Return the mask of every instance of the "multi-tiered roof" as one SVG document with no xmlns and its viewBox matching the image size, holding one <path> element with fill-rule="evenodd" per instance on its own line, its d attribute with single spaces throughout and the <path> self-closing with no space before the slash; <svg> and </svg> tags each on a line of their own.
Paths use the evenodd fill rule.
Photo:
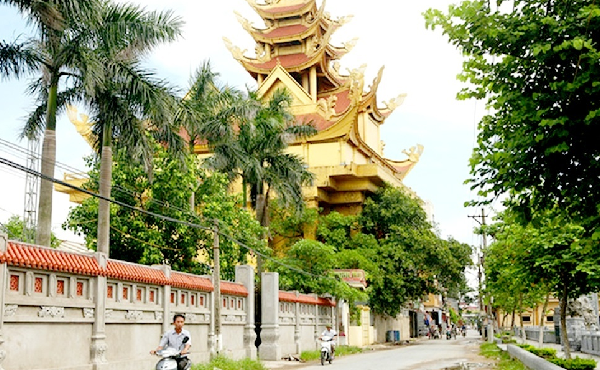
<svg viewBox="0 0 600 370">
<path fill-rule="evenodd" d="M 404 94 L 384 103 L 384 108 L 377 105 L 377 90 L 382 79 L 383 67 L 369 86 L 365 86 L 364 76 L 367 65 L 341 72 L 339 60 L 355 46 L 356 39 L 337 45 L 331 43 L 333 33 L 352 19 L 351 15 L 333 19 L 325 9 L 325 0 L 318 6 L 316 0 L 264 0 L 260 3 L 255 0 L 246 0 L 261 18 L 265 26 L 257 27 L 236 12 L 239 22 L 255 41 L 255 54 L 251 55 L 224 38 L 229 50 L 259 84 L 258 94 L 268 98 L 276 89 L 286 88 L 293 96 L 292 112 L 300 122 L 313 122 L 319 131 L 317 135 L 292 144 L 290 150 L 304 157 L 310 168 L 317 176 L 314 198 L 321 205 L 361 203 L 366 193 L 372 191 L 386 181 L 400 187 L 402 180 L 418 161 L 423 149 L 421 145 L 403 152 L 408 155 L 408 159 L 396 161 L 385 159 L 379 129 L 386 119 L 404 100 Z"/>
</svg>

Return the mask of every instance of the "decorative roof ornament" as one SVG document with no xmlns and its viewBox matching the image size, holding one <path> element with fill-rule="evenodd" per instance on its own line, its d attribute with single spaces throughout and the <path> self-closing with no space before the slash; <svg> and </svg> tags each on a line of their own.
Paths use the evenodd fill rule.
<svg viewBox="0 0 600 370">
<path fill-rule="evenodd" d="M 89 116 L 83 113 L 79 114 L 77 108 L 69 104 L 66 109 L 67 115 L 70 121 L 75 127 L 77 131 L 92 148 L 94 148 L 97 142 L 97 138 L 92 131 L 92 127 L 94 123 L 89 121 Z"/>
<path fill-rule="evenodd" d="M 262 44 L 264 43 L 257 42 L 255 47 L 256 59 L 260 62 L 265 62 L 269 60 L 270 56 L 267 48 L 270 48 L 270 45 Z"/>
<path fill-rule="evenodd" d="M 388 100 L 390 101 L 384 102 L 384 104 L 388 110 L 393 111 L 397 108 L 402 105 L 407 95 L 406 93 L 402 93 L 395 98 Z"/>
<path fill-rule="evenodd" d="M 223 40 L 227 48 L 231 53 L 236 60 L 240 61 L 248 59 L 244 56 L 244 55 L 247 50 L 247 49 L 242 50 L 242 49 L 237 46 L 234 45 L 228 38 L 224 37 L 223 36 Z"/>
<path fill-rule="evenodd" d="M 344 16 L 340 17 L 334 21 L 338 26 L 342 26 L 350 22 L 354 17 L 354 15 L 346 15 L 348 16 Z"/>
<path fill-rule="evenodd" d="M 350 95 L 354 100 L 358 100 L 362 97 L 364 90 L 364 74 L 367 68 L 367 64 L 363 64 L 359 68 L 351 69 L 353 70 L 347 69 L 349 73 L 348 79 L 349 78 Z"/>
<path fill-rule="evenodd" d="M 335 107 L 337 102 L 338 97 L 335 95 L 330 95 L 330 96 L 326 98 L 322 98 L 318 100 L 317 105 L 323 112 L 325 115 L 325 119 L 329 121 L 336 113 Z"/>
<path fill-rule="evenodd" d="M 372 84 L 369 88 L 370 93 L 372 94 L 376 94 L 378 89 L 378 87 L 382 79 L 383 73 L 385 66 L 383 66 L 379 69 L 378 73 L 374 79 Z"/>
<path fill-rule="evenodd" d="M 356 45 L 359 39 L 357 38 L 353 38 L 353 39 L 344 43 L 343 44 L 343 49 L 345 49 L 345 51 L 349 53 Z"/>
<path fill-rule="evenodd" d="M 418 163 L 422 154 L 424 150 L 424 146 L 420 144 L 417 144 L 417 146 L 414 146 L 409 149 L 409 151 L 405 150 L 402 151 L 402 153 L 407 155 L 408 157 L 408 161 L 412 162 L 413 163 Z"/>
<path fill-rule="evenodd" d="M 253 23 L 248 20 L 242 16 L 239 12 L 235 11 L 234 10 L 235 17 L 236 15 L 237 20 L 247 32 L 255 32 L 256 30 L 254 26 L 253 28 Z"/>
</svg>

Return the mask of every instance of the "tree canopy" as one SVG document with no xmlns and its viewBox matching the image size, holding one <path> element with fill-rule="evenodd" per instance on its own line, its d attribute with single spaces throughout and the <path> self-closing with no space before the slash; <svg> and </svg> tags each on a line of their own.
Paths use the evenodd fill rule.
<svg viewBox="0 0 600 370">
<path fill-rule="evenodd" d="M 297 216 L 281 207 L 274 207 L 272 214 L 272 231 L 287 238 L 287 243 L 279 246 L 278 253 L 284 254 L 284 260 L 315 275 L 329 276 L 327 272 L 333 269 L 363 269 L 366 273 L 369 286 L 367 290 L 369 306 L 376 312 L 396 317 L 407 302 L 415 301 L 430 293 L 445 291 L 445 295 L 456 297 L 465 290 L 464 267 L 471 264 L 471 247 L 452 239 L 444 240 L 434 233 L 433 226 L 427 221 L 426 216 L 418 200 L 404 190 L 385 186 L 366 201 L 362 212 L 356 216 L 347 216 L 334 212 L 324 215 L 317 215 L 316 210 Z M 301 276 L 292 270 L 281 279 L 288 287 L 302 291 L 314 284 L 315 277 Z M 306 227 L 316 223 L 316 241 L 305 240 L 301 238 Z M 312 254 L 313 258 L 303 258 Z"/>
<path fill-rule="evenodd" d="M 159 144 L 155 146 L 155 155 L 153 159 L 153 178 L 150 182 L 143 165 L 132 162 L 123 150 L 117 150 L 113 167 L 113 199 L 159 214 L 209 227 L 217 220 L 221 230 L 254 249 L 264 251 L 264 243 L 260 239 L 264 232 L 252 215 L 237 206 L 239 198 L 228 193 L 228 180 L 225 175 L 217 173 L 209 175 L 202 171 L 182 171 L 179 160 L 172 158 Z M 212 256 L 213 233 L 160 219 L 112 204 L 110 229 L 111 257 L 136 263 L 151 264 L 167 263 L 180 272 L 208 273 Z M 98 199 L 91 198 L 71 210 L 67 222 L 62 226 L 85 236 L 88 247 L 96 248 Z M 220 238 L 222 278 L 233 279 L 236 264 L 248 262 L 248 251 L 227 238 Z M 98 190 L 99 172 L 99 161 L 90 158 L 90 181 L 86 186 L 94 191 Z M 190 155 L 187 159 L 187 168 L 197 168 L 200 164 Z M 195 203 L 196 214 L 191 211 L 189 202 L 192 191 L 196 192 Z"/>
<path fill-rule="evenodd" d="M 600 176 L 600 148 L 595 140 L 600 122 L 600 69 L 598 65 L 600 54 L 597 41 L 600 37 L 600 4 L 590 0 L 521 0 L 492 2 L 477 0 L 450 6 L 447 12 L 431 9 L 425 13 L 426 26 L 434 30 L 437 26 L 466 57 L 459 79 L 468 85 L 457 95 L 461 99 L 473 98 L 486 100 L 491 111 L 479 123 L 478 143 L 471 158 L 471 184 L 486 199 L 509 193 L 516 194 L 520 203 L 539 209 L 552 209 L 557 205 L 567 210 L 571 216 L 598 225 L 594 221 L 598 216 L 597 208 L 600 203 L 600 189 L 596 186 Z M 497 10 L 490 9 L 490 3 L 497 3 Z"/>
</svg>

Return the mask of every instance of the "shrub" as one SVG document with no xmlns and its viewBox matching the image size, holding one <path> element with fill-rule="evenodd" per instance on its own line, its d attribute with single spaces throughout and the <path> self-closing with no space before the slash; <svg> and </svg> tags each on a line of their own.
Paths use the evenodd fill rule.
<svg viewBox="0 0 600 370">
<path fill-rule="evenodd" d="M 597 364 L 595 360 L 591 359 L 585 359 L 577 357 L 578 358 L 568 360 L 564 359 L 556 358 L 548 359 L 548 361 L 553 363 L 565 369 L 570 370 L 594 370 Z"/>
<path fill-rule="evenodd" d="M 515 344 L 518 342 L 514 339 L 503 339 L 502 342 L 504 344 Z"/>
<path fill-rule="evenodd" d="M 556 350 L 552 348 L 541 348 L 533 347 L 532 345 L 532 347 L 528 349 L 528 351 L 542 358 L 547 359 L 555 358 L 556 356 Z"/>
</svg>

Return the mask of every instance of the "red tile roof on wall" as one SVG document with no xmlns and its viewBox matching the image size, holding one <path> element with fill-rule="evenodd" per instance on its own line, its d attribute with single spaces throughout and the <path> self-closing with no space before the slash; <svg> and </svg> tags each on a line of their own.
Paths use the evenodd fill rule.
<svg viewBox="0 0 600 370">
<path fill-rule="evenodd" d="M 271 38 L 284 37 L 289 36 L 298 35 L 302 33 L 308 29 L 308 27 L 304 25 L 299 24 L 297 25 L 293 25 L 280 27 L 266 33 L 263 33 L 263 36 Z"/>
<path fill-rule="evenodd" d="M 102 270 L 94 257 L 83 255 L 59 251 L 52 249 L 39 247 L 27 244 L 10 241 L 8 240 L 7 251 L 0 256 L 0 262 L 19 267 L 30 268 L 95 276 L 102 275 Z"/>
<path fill-rule="evenodd" d="M 315 305 L 324 306 L 335 307 L 336 303 L 333 301 L 325 298 L 319 297 L 309 296 L 311 295 L 299 294 L 297 297 L 295 292 L 289 292 L 279 291 L 279 301 L 296 303 L 295 302 Z"/>
<path fill-rule="evenodd" d="M 266 62 L 262 63 L 248 63 L 256 68 L 268 70 L 272 70 L 278 63 L 285 68 L 289 68 L 301 65 L 305 63 L 311 59 L 304 53 L 297 53 L 299 54 L 294 54 L 278 56 Z"/>
<path fill-rule="evenodd" d="M 248 296 L 248 292 L 245 286 L 241 284 L 230 282 L 221 282 L 220 289 L 222 294 L 241 296 L 247 297 Z"/>
<path fill-rule="evenodd" d="M 108 260 L 107 265 L 107 277 L 121 280 L 134 281 L 144 283 L 162 285 L 168 285 L 169 281 L 166 277 L 163 271 L 158 269 L 147 266 L 115 260 Z"/>
<path fill-rule="evenodd" d="M 50 248 L 32 245 L 14 241 L 8 241 L 6 253 L 0 253 L 0 263 L 6 263 L 11 266 L 94 276 L 105 276 L 113 279 L 160 285 L 169 285 L 180 288 L 211 292 L 215 289 L 210 279 L 205 276 L 194 275 L 173 271 L 169 280 L 163 270 L 158 268 L 116 260 L 107 260 L 107 268 L 101 268 L 94 256 L 85 255 L 60 251 Z M 247 296 L 249 291 L 241 284 L 222 281 L 221 286 L 221 293 L 240 296 Z"/>
<path fill-rule="evenodd" d="M 214 288 L 211 280 L 206 277 L 195 275 L 178 272 L 171 272 L 171 285 L 179 288 L 199 290 L 203 291 L 212 292 Z"/>
</svg>

